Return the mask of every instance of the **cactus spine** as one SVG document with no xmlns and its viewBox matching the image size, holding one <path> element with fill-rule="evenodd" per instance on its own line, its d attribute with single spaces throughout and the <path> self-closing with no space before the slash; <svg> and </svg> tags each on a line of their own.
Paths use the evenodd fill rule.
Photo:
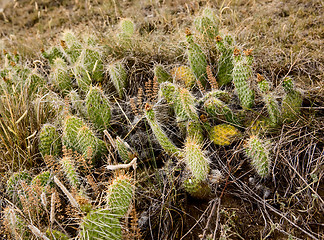
<svg viewBox="0 0 324 240">
<path fill-rule="evenodd" d="M 127 74 L 126 70 L 121 62 L 117 62 L 108 66 L 109 75 L 112 82 L 117 91 L 120 98 L 122 98 L 124 89 L 127 85 Z"/>
<path fill-rule="evenodd" d="M 234 66 L 232 75 L 233 79 L 233 82 L 240 101 L 242 107 L 245 108 L 251 108 L 254 103 L 254 92 L 250 87 L 250 79 L 252 76 L 252 70 L 251 66 L 252 62 L 252 56 L 248 55 L 247 57 L 246 55 L 242 56 L 239 50 L 235 48 L 234 53 Z"/>
<path fill-rule="evenodd" d="M 134 196 L 134 186 L 131 178 L 128 177 L 124 175 L 121 175 L 116 178 L 113 181 L 108 188 L 106 202 L 107 200 L 107 207 L 110 211 L 110 212 L 118 217 L 122 217 L 125 216 L 129 209 Z"/>
<path fill-rule="evenodd" d="M 271 161 L 269 147 L 270 149 L 270 142 L 266 140 L 264 140 L 256 136 L 251 136 L 246 142 L 245 146 L 245 150 L 247 155 L 251 160 L 251 163 L 254 168 L 259 175 L 259 176 L 264 177 L 268 176 L 270 169 Z"/>
<path fill-rule="evenodd" d="M 111 108 L 109 102 L 109 101 L 101 90 L 97 87 L 91 87 L 86 97 L 85 101 L 89 119 L 93 122 L 98 129 L 106 129 L 109 125 L 109 124 L 111 117 Z"/>
<path fill-rule="evenodd" d="M 39 150 L 43 157 L 47 155 L 49 155 L 56 156 L 60 154 L 62 150 L 62 145 L 60 136 L 54 126 L 50 124 L 44 124 L 42 128 L 39 137 Z"/>
</svg>

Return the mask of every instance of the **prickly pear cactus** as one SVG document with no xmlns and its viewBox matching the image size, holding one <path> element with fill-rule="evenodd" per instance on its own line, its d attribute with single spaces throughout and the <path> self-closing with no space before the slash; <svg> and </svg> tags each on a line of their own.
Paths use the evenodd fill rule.
<svg viewBox="0 0 324 240">
<path fill-rule="evenodd" d="M 49 124 L 45 124 L 42 128 L 39 137 L 39 150 L 43 157 L 47 156 L 45 155 L 57 156 L 61 153 L 62 149 L 62 144 L 60 136 L 56 129 L 54 125 Z"/>
<path fill-rule="evenodd" d="M 78 137 L 78 132 L 81 127 L 85 125 L 85 123 L 79 118 L 75 116 L 66 116 L 64 120 L 63 139 L 63 144 L 68 148 L 73 150 L 77 150 L 78 142 L 77 135 Z"/>
<path fill-rule="evenodd" d="M 177 85 L 170 83 L 167 82 L 160 85 L 160 91 L 163 96 L 171 106 L 173 106 L 175 113 L 177 117 L 177 122 L 181 122 L 189 120 L 198 121 L 199 119 L 195 108 L 196 100 L 193 96 L 189 91 L 188 89 L 179 87 Z"/>
<path fill-rule="evenodd" d="M 218 32 L 218 26 L 215 25 L 211 19 L 210 19 L 206 16 L 197 16 L 194 21 L 194 23 L 196 30 L 200 32 L 206 40 L 212 40 L 217 36 Z"/>
<path fill-rule="evenodd" d="M 50 78 L 51 78 L 53 84 L 60 90 L 63 95 L 66 95 L 72 88 L 72 82 L 70 74 L 70 71 L 66 63 L 62 58 L 56 58 L 53 65 L 51 74 Z"/>
<path fill-rule="evenodd" d="M 80 178 L 73 160 L 71 157 L 65 156 L 64 157 L 60 159 L 60 162 L 61 168 L 68 181 L 72 187 L 72 188 L 76 190 L 79 189 L 80 185 Z"/>
<path fill-rule="evenodd" d="M 132 159 L 131 160 L 132 152 L 132 151 L 129 145 L 124 140 L 117 136 L 117 137 L 115 141 L 116 147 L 119 155 L 123 163 L 129 163 Z"/>
<path fill-rule="evenodd" d="M 83 67 L 88 73 L 93 81 L 96 82 L 101 82 L 103 78 L 103 64 L 101 50 L 96 48 L 97 47 L 86 46 L 88 47 L 84 47 L 79 58 L 79 65 Z M 87 83 L 86 78 L 86 76 L 83 77 L 85 85 Z"/>
<path fill-rule="evenodd" d="M 211 190 L 207 182 L 205 181 L 198 181 L 197 179 L 193 178 L 189 178 L 183 182 L 183 186 L 186 192 L 188 192 L 192 197 L 200 199 L 208 198 L 211 192 Z"/>
<path fill-rule="evenodd" d="M 206 111 L 210 116 L 224 120 L 225 120 L 230 123 L 237 124 L 239 124 L 238 120 L 233 111 L 222 101 L 215 97 L 211 97 L 205 101 L 204 106 L 204 107 Z"/>
<path fill-rule="evenodd" d="M 278 103 L 274 96 L 274 94 L 270 92 L 270 84 L 265 78 L 260 75 L 258 75 L 258 87 L 260 91 L 262 96 L 269 115 L 270 125 L 273 127 L 277 126 L 280 121 L 281 115 L 280 108 Z"/>
<path fill-rule="evenodd" d="M 29 96 L 31 96 L 40 92 L 44 89 L 47 83 L 46 82 L 45 78 L 39 74 L 38 74 L 36 70 L 34 69 L 29 75 L 27 79 L 28 92 Z"/>
<path fill-rule="evenodd" d="M 231 82 L 233 78 L 232 76 L 233 70 L 234 65 L 233 64 L 234 59 L 233 58 L 234 46 L 234 42 L 233 38 L 229 35 L 225 35 L 223 39 L 221 36 L 217 36 L 216 39 L 216 43 L 218 51 L 221 53 L 220 57 L 218 61 L 218 66 L 217 81 L 220 87 L 221 86 L 225 85 Z"/>
<path fill-rule="evenodd" d="M 120 32 L 118 33 L 118 37 L 119 43 L 123 48 L 127 50 L 131 50 L 134 41 L 133 36 L 135 31 L 135 27 L 134 23 L 131 19 L 125 18 L 120 21 L 119 28 Z"/>
<path fill-rule="evenodd" d="M 62 35 L 61 42 L 62 47 L 68 58 L 71 63 L 75 63 L 81 54 L 82 50 L 82 46 L 79 40 L 75 34 L 71 31 L 70 30 L 66 30 Z"/>
<path fill-rule="evenodd" d="M 87 93 L 89 90 L 92 82 L 90 74 L 79 62 L 75 64 L 73 69 L 73 73 L 79 88 L 82 92 Z"/>
<path fill-rule="evenodd" d="M 230 145 L 240 134 L 240 133 L 234 126 L 227 124 L 220 124 L 213 127 L 212 128 L 209 134 L 210 134 L 209 137 L 212 142 L 217 145 L 223 146 Z"/>
<path fill-rule="evenodd" d="M 194 42 L 193 37 L 190 32 L 187 32 L 187 41 L 189 45 L 188 47 L 187 54 L 190 66 L 197 80 L 198 80 L 204 85 L 206 85 L 207 79 L 206 66 L 207 68 L 207 60 L 206 56 L 199 45 Z"/>
<path fill-rule="evenodd" d="M 186 66 L 182 66 L 172 69 L 171 74 L 174 80 L 174 84 L 175 83 L 180 86 L 183 87 L 190 89 L 195 85 L 196 81 L 195 75 L 193 73 L 190 67 Z"/>
<path fill-rule="evenodd" d="M 247 140 L 245 146 L 245 150 L 247 155 L 251 160 L 251 164 L 259 175 L 261 177 L 267 177 L 270 171 L 271 160 L 270 151 L 271 144 L 268 140 L 264 140 L 258 137 L 253 135 Z"/>
<path fill-rule="evenodd" d="M 202 143 L 204 140 L 203 132 L 202 127 L 200 123 L 201 122 L 195 121 L 188 121 L 186 129 L 187 129 L 187 138 L 189 137 L 194 138 L 200 143 Z"/>
<path fill-rule="evenodd" d="M 186 140 L 185 144 L 184 155 L 184 163 L 185 161 L 187 167 L 197 181 L 202 181 L 206 180 L 210 169 L 209 166 L 209 160 L 205 155 L 202 149 L 202 145 L 197 141 L 197 139 L 190 137 L 189 136 Z"/>
<path fill-rule="evenodd" d="M 236 48 L 234 51 L 234 66 L 232 75 L 235 88 L 236 92 L 238 96 L 242 107 L 245 108 L 250 108 L 253 106 L 254 102 L 254 92 L 251 88 L 250 86 L 250 82 L 252 75 L 252 70 L 251 66 L 252 62 L 252 57 L 249 55 L 241 55 L 240 51 Z"/>
<path fill-rule="evenodd" d="M 156 119 L 154 110 L 153 110 L 151 105 L 150 104 L 146 104 L 145 109 L 145 116 L 157 140 L 165 151 L 166 151 L 167 154 L 179 156 L 180 154 L 180 149 L 174 145 L 164 132 L 159 124 Z"/>
<path fill-rule="evenodd" d="M 130 19 L 129 18 L 125 18 L 120 21 L 120 31 L 125 34 L 129 36 L 132 36 L 134 34 L 135 28 L 134 22 Z"/>
<path fill-rule="evenodd" d="M 120 98 L 122 98 L 124 89 L 126 88 L 127 84 L 127 73 L 125 68 L 121 62 L 116 62 L 108 66 L 108 70 L 110 78 L 114 86 L 117 91 Z"/>
<path fill-rule="evenodd" d="M 129 209 L 132 201 L 134 197 L 134 186 L 133 182 L 131 178 L 125 175 L 120 175 L 112 181 L 108 188 L 106 201 L 107 203 L 107 207 L 110 211 L 110 212 L 118 217 L 122 217 L 125 216 Z"/>
<path fill-rule="evenodd" d="M 107 98 L 104 94 L 102 90 L 97 87 L 91 87 L 86 97 L 85 101 L 89 119 L 93 122 L 98 129 L 106 129 L 109 127 L 109 123 L 111 118 L 111 108 L 109 102 Z"/>
<path fill-rule="evenodd" d="M 89 212 L 87 216 L 83 218 L 80 227 L 80 240 L 98 239 L 102 239 L 121 240 L 122 236 L 121 226 L 119 221 L 117 217 L 108 210 L 106 209 L 99 209 Z"/>
<path fill-rule="evenodd" d="M 42 56 L 47 59 L 48 59 L 49 63 L 52 65 L 56 59 L 56 58 L 60 58 L 65 60 L 64 54 L 62 50 L 59 47 L 55 46 L 54 46 L 49 49 L 50 50 L 44 51 L 42 49 Z"/>
<path fill-rule="evenodd" d="M 159 65 L 155 65 L 153 72 L 154 70 L 154 74 L 157 78 L 157 81 L 160 83 L 167 82 L 171 82 L 172 80 L 172 78 L 170 74 L 166 71 L 162 65 L 158 64 Z"/>
<path fill-rule="evenodd" d="M 295 89 L 293 81 L 290 77 L 286 77 L 283 82 L 283 86 L 285 93 L 285 95 L 282 101 L 282 118 L 287 121 L 293 121 L 297 119 L 299 114 L 300 114 L 300 108 L 302 105 L 302 101 L 303 101 L 301 93 L 297 90 Z"/>
<path fill-rule="evenodd" d="M 34 177 L 33 178 L 31 182 L 31 185 L 37 185 L 42 187 L 46 187 L 47 185 L 51 185 L 49 186 L 54 187 L 53 176 L 50 171 L 45 171 L 40 173 Z"/>
<path fill-rule="evenodd" d="M 22 171 L 21 172 L 17 172 L 12 175 L 7 182 L 7 194 L 12 198 L 13 202 L 18 202 L 19 200 L 19 195 L 22 194 L 21 183 L 24 182 L 28 185 L 29 185 L 32 179 L 32 178 L 28 172 Z"/>
<path fill-rule="evenodd" d="M 97 138 L 89 127 L 85 125 L 81 127 L 78 131 L 77 136 L 78 141 L 77 145 L 77 149 L 85 158 L 86 159 L 93 159 L 94 161 L 95 156 L 99 154 L 100 156 L 99 149 L 99 139 Z"/>
<path fill-rule="evenodd" d="M 27 227 L 27 224 L 16 210 L 12 207 L 7 207 L 2 211 L 4 221 L 4 225 L 8 232 L 10 232 L 12 236 L 16 239 L 31 239 L 31 237 Z"/>
</svg>

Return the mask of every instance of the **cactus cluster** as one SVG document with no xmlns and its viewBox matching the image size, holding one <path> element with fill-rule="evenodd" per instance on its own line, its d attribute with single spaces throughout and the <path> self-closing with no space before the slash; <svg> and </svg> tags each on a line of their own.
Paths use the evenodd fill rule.
<svg viewBox="0 0 324 240">
<path fill-rule="evenodd" d="M 155 86 L 150 79 L 146 85 L 141 78 L 138 84 L 130 87 L 128 71 L 133 63 L 132 52 L 135 42 L 135 26 L 131 19 L 122 19 L 119 26 L 115 51 L 110 46 L 101 44 L 94 35 L 85 35 L 82 39 L 71 31 L 66 31 L 62 34 L 60 45 L 41 52 L 49 67 L 50 74 L 42 76 L 37 70 L 24 66 L 17 54 L 6 54 L 5 67 L 0 70 L 0 75 L 2 79 L 0 91 L 16 95 L 15 88 L 27 86 L 30 93 L 30 101 L 36 104 L 45 104 L 51 115 L 34 134 L 38 137 L 38 160 L 51 161 L 55 167 L 48 165 L 51 169 L 44 171 L 32 178 L 30 174 L 24 171 L 13 174 L 7 182 L 7 194 L 17 206 L 21 208 L 20 197 L 26 195 L 21 185 L 34 186 L 38 185 L 47 198 L 50 192 L 45 189 L 49 185 L 55 194 L 53 180 L 70 201 L 75 200 L 76 204 L 72 205 L 80 218 L 78 237 L 82 239 L 122 239 L 122 227 L 121 220 L 129 213 L 135 194 L 135 181 L 121 170 L 115 173 L 116 177 L 111 181 L 104 196 L 98 194 L 100 201 L 94 200 L 94 194 L 89 194 L 88 189 L 95 189 L 97 175 L 104 179 L 112 176 L 107 170 L 101 174 L 103 165 L 115 161 L 121 161 L 120 168 L 130 167 L 138 152 L 150 149 L 152 156 L 167 157 L 180 168 L 179 178 L 183 189 L 194 198 L 208 198 L 212 192 L 213 183 L 210 179 L 213 159 L 211 149 L 227 150 L 233 147 L 235 141 L 240 140 L 246 144 L 237 144 L 250 160 L 252 168 L 262 178 L 268 177 L 272 163 L 271 144 L 267 138 L 285 123 L 296 120 L 301 112 L 302 95 L 290 77 L 283 79 L 283 97 L 262 75 L 255 76 L 252 51 L 240 51 L 232 35 L 226 34 L 219 29 L 219 21 L 213 10 L 206 8 L 193 22 L 197 34 L 187 31 L 181 46 L 185 48 L 185 57 L 171 65 L 157 64 L 155 58 L 147 65 L 151 67 L 143 76 L 149 78 L 154 76 Z M 23 220 L 14 209 L 9 208 L 4 211 L 8 219 L 7 224 L 12 231 L 13 236 L 23 236 L 26 229 L 21 227 Z M 69 239 L 64 231 L 50 229 L 47 234 L 51 239 Z M 141 134 L 151 145 L 136 149 L 138 145 L 147 143 L 134 139 Z M 171 131 L 166 131 L 167 124 L 159 120 L 160 115 L 172 123 Z M 157 150 L 152 147 L 158 144 L 162 147 Z M 152 132 L 154 136 L 152 143 L 149 136 Z M 128 95 L 137 91 L 137 97 Z M 60 183 L 54 181 L 61 178 L 65 180 Z M 108 136 L 110 145 L 106 139 L 110 132 L 114 137 Z M 119 96 L 113 100 L 108 95 Z M 158 107 L 166 111 L 159 112 Z M 167 135 L 172 131 L 175 135 Z M 141 109 L 145 102 L 145 108 Z"/>
</svg>

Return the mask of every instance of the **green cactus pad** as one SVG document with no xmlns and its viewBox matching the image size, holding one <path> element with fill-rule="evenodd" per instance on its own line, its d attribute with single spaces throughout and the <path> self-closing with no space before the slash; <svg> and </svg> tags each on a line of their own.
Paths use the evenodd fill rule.
<svg viewBox="0 0 324 240">
<path fill-rule="evenodd" d="M 202 181 L 206 180 L 210 169 L 209 166 L 209 161 L 206 157 L 202 149 L 201 145 L 197 139 L 192 137 L 188 137 L 186 140 L 185 144 L 184 155 L 184 163 L 185 161 L 187 167 L 192 174 L 198 181 Z"/>
<path fill-rule="evenodd" d="M 251 136 L 246 142 L 245 146 L 245 150 L 247 155 L 251 160 L 251 164 L 259 175 L 259 176 L 264 177 L 268 176 L 270 172 L 271 159 L 269 150 L 271 146 L 270 142 L 266 140 L 264 140 L 256 136 Z"/>
<path fill-rule="evenodd" d="M 190 66 L 197 80 L 198 80 L 205 86 L 207 82 L 207 76 L 206 69 L 207 65 L 208 65 L 206 56 L 202 50 L 200 46 L 193 41 L 192 36 L 187 36 L 187 38 L 189 45 L 187 52 L 187 54 Z"/>
<path fill-rule="evenodd" d="M 54 125 L 48 124 L 44 124 L 40 132 L 39 139 L 39 150 L 43 157 L 47 156 L 45 155 L 57 156 L 61 153 L 62 149 L 62 144 L 60 136 L 56 129 Z"/>
<path fill-rule="evenodd" d="M 110 78 L 114 86 L 117 91 L 120 98 L 122 98 L 124 89 L 126 88 L 127 84 L 127 73 L 125 68 L 121 62 L 117 62 L 108 66 L 108 70 Z"/>
<path fill-rule="evenodd" d="M 218 51 L 221 53 L 220 57 L 218 61 L 218 66 L 217 81 L 220 87 L 221 86 L 225 85 L 231 82 L 233 78 L 232 79 L 233 67 L 234 67 L 233 62 L 234 61 L 233 56 L 234 46 L 234 42 L 233 38 L 229 35 L 227 35 L 223 38 L 218 36 L 216 39 L 216 43 Z"/>
<path fill-rule="evenodd" d="M 191 196 L 195 198 L 202 199 L 208 198 L 209 195 L 210 197 L 211 189 L 209 185 L 208 185 L 206 181 L 198 181 L 198 180 L 194 178 L 190 178 L 185 181 L 184 180 L 183 186 L 186 192 L 188 192 Z"/>
<path fill-rule="evenodd" d="M 250 57 L 238 55 L 239 56 L 234 56 L 234 66 L 232 76 L 234 85 L 242 107 L 245 108 L 250 108 L 253 106 L 254 102 L 254 91 L 251 89 L 250 84 L 250 80 L 252 76 L 252 72 L 251 63 Z"/>
<path fill-rule="evenodd" d="M 132 151 L 130 147 L 124 140 L 117 136 L 116 140 L 115 141 L 116 147 L 119 155 L 123 163 L 128 163 L 133 159 L 129 158 L 132 156 Z"/>
<path fill-rule="evenodd" d="M 87 93 L 89 90 L 92 82 L 91 77 L 89 73 L 80 63 L 76 63 L 73 69 L 74 76 L 78 85 L 79 88 L 82 92 Z"/>
<path fill-rule="evenodd" d="M 101 82 L 103 78 L 103 74 L 104 70 L 102 58 L 100 50 L 95 48 L 96 47 L 84 47 L 79 58 L 80 64 L 88 73 L 93 81 L 96 82 Z M 87 76 L 85 76 L 84 75 L 83 80 L 86 84 L 88 82 L 86 79 Z M 85 75 L 85 73 L 81 74 Z"/>
<path fill-rule="evenodd" d="M 181 150 L 172 143 L 171 141 L 164 132 L 161 127 L 158 123 L 156 119 L 154 111 L 151 107 L 147 106 L 146 105 L 146 109 L 145 116 L 157 140 L 165 151 L 166 151 L 167 154 L 179 156 L 181 154 Z"/>
<path fill-rule="evenodd" d="M 222 120 L 226 120 L 228 122 L 235 124 L 239 124 L 237 118 L 233 112 L 225 103 L 218 99 L 214 97 L 211 97 L 205 101 L 204 106 L 204 107 L 206 111 L 209 115 Z"/>
<path fill-rule="evenodd" d="M 302 94 L 298 91 L 295 89 L 294 84 L 291 78 L 287 77 L 288 78 L 285 78 L 283 82 L 283 86 L 285 91 L 285 95 L 283 98 L 281 107 L 282 111 L 282 119 L 288 122 L 296 120 L 301 111 L 300 106 L 301 108 L 303 100 L 302 98 Z"/>
<path fill-rule="evenodd" d="M 114 179 L 108 188 L 106 201 L 107 203 L 107 207 L 110 211 L 112 213 L 119 217 L 123 217 L 128 211 L 130 207 L 130 205 L 134 197 L 134 185 L 132 179 L 124 175 L 121 175 Z"/>
<path fill-rule="evenodd" d="M 119 221 L 117 217 L 108 210 L 106 209 L 98 209 L 87 214 L 87 216 L 83 218 L 80 227 L 80 240 L 99 239 L 122 240 L 122 235 L 121 226 Z"/>
<path fill-rule="evenodd" d="M 77 150 L 78 141 L 77 137 L 79 129 L 86 124 L 80 118 L 73 116 L 67 116 L 64 120 L 63 140 L 63 143 L 68 149 Z"/>
<path fill-rule="evenodd" d="M 82 47 L 80 42 L 76 35 L 71 31 L 70 30 L 66 30 L 62 35 L 62 36 L 61 40 L 65 43 L 63 43 L 63 48 L 65 52 L 69 58 L 69 60 L 71 63 L 75 63 L 78 59 L 81 54 L 82 50 Z"/>
<path fill-rule="evenodd" d="M 44 58 L 48 59 L 49 63 L 52 65 L 56 59 L 56 58 L 60 58 L 65 60 L 64 54 L 59 47 L 54 46 L 52 47 L 47 51 L 43 51 L 42 54 Z"/>
<path fill-rule="evenodd" d="M 130 19 L 126 18 L 121 20 L 119 25 L 120 29 L 120 31 L 128 36 L 132 36 L 134 34 L 135 28 L 134 22 Z"/>
<path fill-rule="evenodd" d="M 61 168 L 68 181 L 73 189 L 78 190 L 81 184 L 80 183 L 80 178 L 73 160 L 71 157 L 66 156 L 61 159 L 60 158 L 60 162 Z"/>
<path fill-rule="evenodd" d="M 66 95 L 72 88 L 72 82 L 70 74 L 70 70 L 69 70 L 67 65 L 62 58 L 57 58 L 54 62 L 52 69 L 51 76 L 52 83 L 60 90 L 63 95 Z"/>
<path fill-rule="evenodd" d="M 93 122 L 98 129 L 106 129 L 110 126 L 111 113 L 109 101 L 105 95 L 104 94 L 102 90 L 97 87 L 91 87 L 86 97 L 85 101 L 89 119 Z"/>
<path fill-rule="evenodd" d="M 48 185 L 51 185 L 49 186 L 54 187 L 53 175 L 49 172 L 51 171 L 46 171 L 42 172 L 37 175 L 32 179 L 31 184 L 34 185 L 36 184 L 37 185 L 44 187 Z"/>
<path fill-rule="evenodd" d="M 167 82 L 171 82 L 172 80 L 172 78 L 170 74 L 166 71 L 162 65 L 155 65 L 154 70 L 154 74 L 157 78 L 157 81 L 160 83 Z"/>
</svg>

